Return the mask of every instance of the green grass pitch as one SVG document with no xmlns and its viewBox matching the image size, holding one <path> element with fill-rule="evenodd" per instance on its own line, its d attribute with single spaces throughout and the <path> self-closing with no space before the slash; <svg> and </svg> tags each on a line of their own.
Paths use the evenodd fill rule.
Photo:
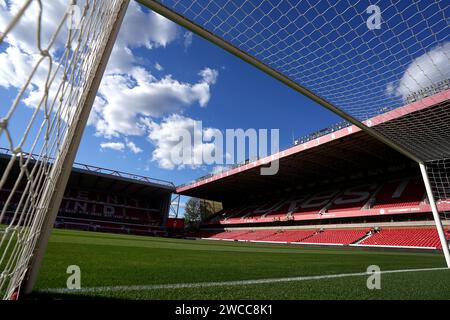
<svg viewBox="0 0 450 320">
<path fill-rule="evenodd" d="M 381 290 L 368 290 L 366 284 L 367 276 L 356 276 L 341 278 L 244 285 L 240 284 L 190 288 L 142 288 L 138 290 L 127 287 L 139 285 L 149 286 L 156 285 L 215 282 L 322 275 L 365 272 L 369 265 L 379 265 L 382 270 L 443 267 L 445 263 L 442 255 L 431 253 L 413 253 L 385 252 L 339 249 L 306 248 L 284 245 L 256 244 L 194 240 L 182 240 L 58 230 L 54 230 L 35 291 L 31 297 L 35 299 L 88 298 L 127 299 L 450 299 L 450 270 L 387 274 L 381 275 Z M 65 288 L 68 275 L 66 271 L 69 265 L 78 265 L 81 269 L 81 288 L 98 287 L 93 291 L 54 292 L 48 289 Z"/>
</svg>

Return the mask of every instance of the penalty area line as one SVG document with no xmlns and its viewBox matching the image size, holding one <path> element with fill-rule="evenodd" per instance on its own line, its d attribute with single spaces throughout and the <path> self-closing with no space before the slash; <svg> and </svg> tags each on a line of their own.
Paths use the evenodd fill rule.
<svg viewBox="0 0 450 320">
<path fill-rule="evenodd" d="M 186 283 L 174 284 L 145 285 L 113 286 L 91 287 L 87 287 L 79 289 L 55 288 L 40 290 L 38 292 L 49 293 L 69 293 L 78 294 L 102 292 L 129 291 L 140 291 L 164 289 L 205 288 L 209 287 L 230 286 L 237 286 L 263 284 L 290 282 L 296 282 L 317 280 L 341 278 L 351 277 L 368 276 L 372 275 L 374 273 L 363 272 L 355 273 L 333 274 L 310 276 L 288 277 L 282 278 L 272 278 L 248 280 L 213 282 Z M 377 274 L 384 274 L 407 273 L 433 271 L 437 271 L 450 270 L 446 267 L 440 268 L 405 269 L 397 270 L 391 270 L 381 271 Z"/>
</svg>

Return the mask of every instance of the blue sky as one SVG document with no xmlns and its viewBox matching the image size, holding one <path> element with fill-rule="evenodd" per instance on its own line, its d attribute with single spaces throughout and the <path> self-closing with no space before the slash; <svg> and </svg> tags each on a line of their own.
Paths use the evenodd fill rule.
<svg viewBox="0 0 450 320">
<path fill-rule="evenodd" d="M 117 47 L 113 53 L 107 73 L 111 79 L 118 74 L 122 74 L 122 80 L 130 75 L 132 68 L 141 68 L 146 72 L 145 76 L 152 76 L 151 84 L 160 84 L 163 79 L 170 76 L 171 82 L 161 90 L 183 85 L 188 92 L 180 93 L 169 92 L 162 97 L 154 94 L 162 106 L 152 104 L 153 96 L 150 94 L 138 101 L 144 108 L 160 110 L 149 114 L 148 119 L 158 126 L 169 117 L 176 115 L 187 119 L 201 120 L 204 128 L 227 129 L 280 129 L 280 147 L 284 148 L 292 144 L 292 139 L 339 121 L 337 117 L 290 89 L 251 66 L 214 45 L 195 35 L 188 33 L 180 27 L 152 13 L 148 10 L 132 2 L 120 34 Z M 191 166 L 168 168 L 152 156 L 159 142 L 148 138 L 148 131 L 135 134 L 128 134 L 129 130 L 115 129 L 118 125 L 110 119 L 107 130 L 101 130 L 94 119 L 86 129 L 75 161 L 79 162 L 134 173 L 171 181 L 178 185 L 184 183 L 211 172 L 214 166 Z M 33 109 L 21 104 L 14 116 L 14 124 L 21 124 L 10 128 L 16 138 L 21 135 L 27 119 L 31 116 Z M 205 82 L 199 74 L 203 70 L 214 70 L 216 79 L 207 84 L 207 92 L 197 95 L 189 91 L 196 84 Z M 2 100 L 12 100 L 16 91 L 14 87 L 0 86 L 0 96 Z M 102 87 L 111 87 L 116 96 L 120 96 L 120 85 L 112 80 L 113 84 L 109 85 L 102 83 Z M 116 108 L 126 110 L 130 108 L 126 98 L 124 103 Z M 130 56 L 123 55 L 125 46 L 131 51 Z M 129 142 L 134 145 L 136 153 L 126 146 Z M 99 112 L 101 118 L 106 112 L 108 106 Z M 142 24 L 138 26 L 131 20 L 140 20 Z M 183 96 L 195 95 L 185 102 Z M 135 79 L 126 84 L 133 87 Z M 164 31 L 157 30 L 154 26 L 158 26 Z M 164 102 L 171 106 L 165 109 Z M 110 100 L 109 96 L 104 96 L 104 100 Z M 5 147 L 5 139 L 0 141 Z M 140 34 L 136 34 L 137 26 Z M 3 51 L 9 46 L 4 45 Z M 201 102 L 204 97 L 207 101 Z"/>
<path fill-rule="evenodd" d="M 75 161 L 171 181 L 177 185 L 187 182 L 211 172 L 215 166 L 176 166 L 167 159 L 178 129 L 183 128 L 192 130 L 192 121 L 202 121 L 204 129 L 210 128 L 222 131 L 226 129 L 280 129 L 280 147 L 285 148 L 292 144 L 293 139 L 326 127 L 341 120 L 335 115 L 239 59 L 132 1 L 112 55 L 78 153 Z M 429 14 L 433 23 L 429 31 L 409 1 L 403 1 L 398 5 L 404 16 L 396 16 L 396 9 L 390 5 L 386 10 L 386 16 L 391 12 L 393 18 L 384 20 L 391 28 L 368 32 L 365 23 L 365 5 L 364 1 L 351 9 L 349 18 L 344 14 L 339 19 L 349 19 L 361 37 L 350 44 L 355 46 L 363 39 L 374 46 L 381 45 L 381 51 L 371 55 L 367 53 L 353 56 L 354 70 L 345 81 L 355 80 L 350 87 L 332 77 L 343 73 L 338 70 L 348 66 L 348 56 L 339 49 L 335 60 L 326 60 L 320 71 L 313 64 L 307 71 L 295 65 L 293 70 L 303 72 L 297 80 L 313 87 L 324 81 L 319 75 L 326 69 L 328 82 L 336 86 L 329 91 L 324 91 L 324 96 L 344 104 L 348 94 L 365 95 L 368 99 L 356 96 L 347 107 L 349 111 L 361 116 L 359 102 L 366 101 L 365 109 L 380 105 L 379 101 L 388 101 L 398 105 L 407 93 L 424 87 L 449 75 L 448 59 L 437 59 L 450 52 L 448 33 L 442 32 L 440 17 L 433 15 L 433 6 L 420 8 L 423 14 Z M 30 31 L 35 25 L 35 15 L 30 11 L 16 28 L 19 32 L 11 35 L 0 48 L 0 100 L 11 101 L 34 58 L 35 44 Z M 408 46 L 407 41 L 393 57 L 397 60 L 395 71 L 389 70 L 389 64 L 379 63 L 387 53 L 385 49 L 391 39 L 397 40 L 394 27 L 400 21 L 406 25 L 410 23 L 412 32 L 420 35 L 424 32 L 424 42 Z M 22 135 L 25 124 L 33 112 L 33 101 L 25 99 L 15 113 L 10 131 L 16 140 Z M 56 21 L 59 9 L 64 10 L 65 0 L 44 2 L 44 21 Z M 0 2 L 0 31 L 11 16 L 11 10 L 19 1 Z M 327 47 L 318 49 L 308 42 L 302 44 L 306 59 L 313 60 L 318 53 L 325 55 Z M 346 1 L 337 3 L 335 7 L 327 7 L 323 1 L 313 10 L 324 10 L 322 16 L 333 20 L 333 15 Z M 284 3 L 280 8 L 287 11 L 287 16 L 295 20 L 298 14 Z M 303 28 L 293 30 L 299 38 L 314 26 L 306 24 Z M 32 90 L 39 92 L 42 75 L 38 74 Z M 251 32 L 245 25 L 236 24 L 234 31 Z M 340 38 L 339 28 L 328 37 Z M 328 26 L 322 25 L 314 27 L 323 33 Z M 426 32 L 433 32 L 433 28 L 437 28 L 431 41 Z M 377 76 L 372 79 L 366 75 L 369 69 Z M 369 67 L 361 63 L 374 58 Z M 2 135 L 0 145 L 6 147 L 6 140 Z M 290 48 L 282 48 L 281 53 L 292 52 Z M 50 39 L 44 28 L 43 40 Z M 316 88 L 319 93 L 328 86 Z M 337 23 L 347 27 L 345 20 Z M 406 34 L 404 40 L 410 39 L 410 34 Z M 418 75 L 412 80 L 410 74 Z M 311 8 L 305 16 L 311 15 Z M 439 49 L 437 43 L 443 44 Z"/>
<path fill-rule="evenodd" d="M 197 72 L 206 67 L 217 69 L 219 73 L 217 82 L 211 86 L 211 98 L 206 107 L 200 107 L 198 103 L 193 104 L 183 111 L 183 115 L 203 122 L 203 127 L 212 127 L 224 130 L 228 128 L 258 129 L 263 128 L 280 128 L 280 145 L 285 147 L 292 143 L 292 136 L 297 137 L 340 120 L 335 116 L 299 94 L 219 48 L 194 35 L 192 43 L 189 48 L 184 49 L 183 43 L 175 41 L 164 48 L 159 48 L 142 52 L 149 61 L 157 62 L 165 69 L 157 74 L 172 74 L 176 80 L 192 83 L 198 80 Z M 209 172 L 212 167 L 206 166 L 201 168 L 167 169 L 160 168 L 156 162 L 150 160 L 154 145 L 144 137 L 130 137 L 144 152 L 138 156 L 125 152 L 119 152 L 111 150 L 104 150 L 93 155 L 92 150 L 97 151 L 100 143 L 105 140 L 101 137 L 96 137 L 94 127 L 88 127 L 84 137 L 77 160 L 81 162 L 116 168 L 172 181 L 177 184 L 184 183 Z"/>
</svg>

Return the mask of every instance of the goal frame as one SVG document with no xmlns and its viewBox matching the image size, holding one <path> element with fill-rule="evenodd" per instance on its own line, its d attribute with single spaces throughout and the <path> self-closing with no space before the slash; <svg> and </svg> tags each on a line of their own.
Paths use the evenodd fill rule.
<svg viewBox="0 0 450 320">
<path fill-rule="evenodd" d="M 64 139 L 61 151 L 56 158 L 51 171 L 51 184 L 44 189 L 42 198 L 37 207 L 44 208 L 48 207 L 42 215 L 44 219 L 42 226 L 38 231 L 38 237 L 32 252 L 24 252 L 31 255 L 31 261 L 27 266 L 25 278 L 21 281 L 16 281 L 21 284 L 17 289 L 19 293 L 30 294 L 35 285 L 48 243 L 70 175 L 81 140 L 84 131 L 106 68 L 129 4 L 131 0 L 121 0 L 121 5 L 109 34 L 105 34 L 107 38 L 106 44 L 99 52 L 99 59 L 94 70 L 89 70 L 89 89 L 83 94 L 82 101 L 79 105 L 80 111 L 79 117 L 74 120 L 70 128 L 70 139 Z M 449 246 L 445 236 L 444 230 L 427 170 L 426 162 L 418 156 L 397 142 L 374 129 L 369 122 L 359 120 L 354 116 L 295 81 L 230 43 L 196 23 L 183 16 L 156 0 L 136 0 L 137 2 L 216 45 L 251 65 L 299 93 L 307 97 L 370 135 L 379 141 L 399 152 L 419 165 L 420 170 L 441 244 L 447 267 L 450 268 L 450 257 Z M 12 28 L 17 21 L 13 21 Z M 19 275 L 15 278 L 23 276 Z"/>
<path fill-rule="evenodd" d="M 430 182 L 425 162 L 405 148 L 389 138 L 381 134 L 362 121 L 358 120 L 346 112 L 308 89 L 267 65 L 261 61 L 233 45 L 194 22 L 172 10 L 156 0 L 135 0 L 150 9 L 194 33 L 208 41 L 218 46 L 237 57 L 253 66 L 301 94 L 307 97 L 335 114 L 369 134 L 379 141 L 399 152 L 419 165 L 423 181 L 425 185 L 427 194 L 432 210 L 433 217 L 439 236 L 447 267 L 450 269 L 450 256 L 449 245 L 446 239 L 443 227 Z"/>
<path fill-rule="evenodd" d="M 100 85 L 116 40 L 128 7 L 130 0 L 122 0 L 121 7 L 117 13 L 117 17 L 110 32 L 107 42 L 101 53 L 100 60 L 97 65 L 97 69 L 92 71 L 93 75 L 89 89 L 81 106 L 81 112 L 78 119 L 74 119 L 73 138 L 65 141 L 62 149 L 68 152 L 60 154 L 54 163 L 53 168 L 62 167 L 61 173 L 57 174 L 54 183 L 57 186 L 54 192 L 49 192 L 42 200 L 51 202 L 49 208 L 45 215 L 43 225 L 36 244 L 30 266 L 21 287 L 20 292 L 27 294 L 31 293 L 37 281 L 39 273 L 48 243 L 64 194 L 82 137 Z"/>
</svg>

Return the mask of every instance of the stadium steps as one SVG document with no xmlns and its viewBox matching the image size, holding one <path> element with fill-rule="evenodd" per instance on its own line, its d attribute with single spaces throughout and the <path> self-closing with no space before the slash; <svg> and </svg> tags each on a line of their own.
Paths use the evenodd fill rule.
<svg viewBox="0 0 450 320">
<path fill-rule="evenodd" d="M 318 244 L 341 245 L 348 245 L 352 244 L 366 236 L 369 230 L 365 229 L 354 230 L 350 229 L 326 229 L 319 232 L 309 238 L 301 241 L 305 243 Z"/>
<path fill-rule="evenodd" d="M 441 248 L 441 245 L 436 228 L 383 228 L 378 232 L 374 233 L 373 236 L 361 242 L 360 245 L 383 246 L 417 247 Z"/>
<path fill-rule="evenodd" d="M 365 235 L 365 236 L 352 243 L 352 244 L 357 245 L 374 235 L 374 232 L 370 231 Z"/>
</svg>

